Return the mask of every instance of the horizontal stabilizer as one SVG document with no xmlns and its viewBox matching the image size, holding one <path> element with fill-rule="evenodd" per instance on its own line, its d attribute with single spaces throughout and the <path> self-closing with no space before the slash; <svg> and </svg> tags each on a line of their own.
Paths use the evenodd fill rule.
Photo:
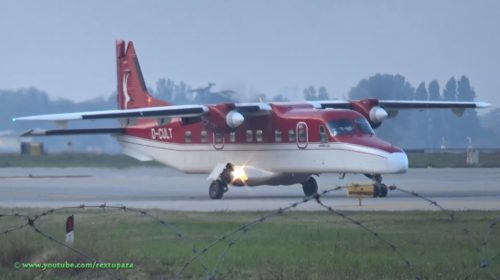
<svg viewBox="0 0 500 280">
<path fill-rule="evenodd" d="M 129 147 L 124 147 L 122 151 L 125 155 L 129 156 L 136 159 L 137 160 L 144 162 L 153 160 L 152 158 L 136 150 Z"/>
<path fill-rule="evenodd" d="M 20 136 L 24 137 L 47 136 L 69 135 L 102 134 L 120 134 L 125 132 L 125 128 L 93 128 L 89 129 L 61 129 L 53 130 L 35 129 L 31 129 L 25 132 Z"/>
</svg>

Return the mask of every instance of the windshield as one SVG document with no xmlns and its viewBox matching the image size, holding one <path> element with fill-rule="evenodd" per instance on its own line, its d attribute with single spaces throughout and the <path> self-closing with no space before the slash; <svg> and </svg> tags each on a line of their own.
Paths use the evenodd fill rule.
<svg viewBox="0 0 500 280">
<path fill-rule="evenodd" d="M 354 122 L 358 130 L 363 134 L 369 135 L 373 135 L 375 134 L 371 126 L 365 118 L 358 118 L 360 119 L 355 119 Z"/>
<path fill-rule="evenodd" d="M 328 127 L 330 132 L 332 136 L 347 135 L 351 135 L 355 132 L 360 133 L 364 135 L 374 135 L 374 132 L 367 120 L 363 118 L 351 120 L 350 119 L 330 120 L 328 123 Z"/>
<path fill-rule="evenodd" d="M 344 135 L 348 135 L 352 134 L 354 129 L 353 128 L 351 121 L 347 119 L 342 119 L 338 120 L 332 120 L 328 122 L 328 127 L 332 136 Z"/>
</svg>

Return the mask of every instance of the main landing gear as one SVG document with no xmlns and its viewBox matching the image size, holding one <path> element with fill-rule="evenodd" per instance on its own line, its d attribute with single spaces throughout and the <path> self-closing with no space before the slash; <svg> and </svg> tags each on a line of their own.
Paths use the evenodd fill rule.
<svg viewBox="0 0 500 280">
<path fill-rule="evenodd" d="M 209 195 L 211 199 L 220 199 L 223 197 L 224 193 L 228 191 L 228 185 L 231 181 L 231 173 L 234 169 L 233 165 L 230 163 L 228 163 L 225 168 L 217 178 L 217 179 L 211 182 L 209 189 Z"/>
<path fill-rule="evenodd" d="M 386 197 L 388 193 L 388 187 L 384 184 L 382 182 L 382 176 L 379 174 L 363 174 L 367 177 L 373 180 L 374 182 L 374 192 L 373 197 Z"/>
<path fill-rule="evenodd" d="M 301 183 L 303 191 L 306 196 L 311 196 L 317 193 L 318 189 L 318 185 L 316 181 L 313 177 L 311 177 L 306 181 Z"/>
</svg>

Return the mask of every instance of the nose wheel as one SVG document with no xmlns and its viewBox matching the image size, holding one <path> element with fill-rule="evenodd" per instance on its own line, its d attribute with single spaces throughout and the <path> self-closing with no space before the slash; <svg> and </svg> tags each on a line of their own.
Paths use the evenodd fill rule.
<svg viewBox="0 0 500 280">
<path fill-rule="evenodd" d="M 388 188 L 385 184 L 379 183 L 375 183 L 374 186 L 374 197 L 386 197 L 388 193 Z"/>
<path fill-rule="evenodd" d="M 209 195 L 211 199 L 221 199 L 226 191 L 228 190 L 228 185 L 225 183 L 219 180 L 215 180 L 210 184 L 209 191 Z"/>
<path fill-rule="evenodd" d="M 383 184 L 382 181 L 382 176 L 379 174 L 363 174 L 367 177 L 373 180 L 374 182 L 374 197 L 386 197 L 388 193 L 388 189 L 387 185 Z"/>
<path fill-rule="evenodd" d="M 312 177 L 311 176 L 308 180 L 302 183 L 301 182 L 303 191 L 306 196 L 311 196 L 317 193 L 318 190 L 318 186 L 316 180 Z"/>
<path fill-rule="evenodd" d="M 209 195 L 211 199 L 222 199 L 224 193 L 228 191 L 228 185 L 231 181 L 231 172 L 234 170 L 234 166 L 230 163 L 228 163 L 223 170 L 216 180 L 212 181 L 212 182 L 209 187 Z"/>
</svg>

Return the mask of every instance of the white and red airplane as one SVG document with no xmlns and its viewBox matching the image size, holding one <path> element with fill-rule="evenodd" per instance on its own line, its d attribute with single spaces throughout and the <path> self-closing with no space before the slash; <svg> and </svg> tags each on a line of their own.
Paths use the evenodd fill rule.
<svg viewBox="0 0 500 280">
<path fill-rule="evenodd" d="M 305 194 L 309 196 L 317 192 L 318 187 L 313 175 L 324 173 L 361 173 L 374 180 L 375 196 L 387 196 L 387 187 L 382 182 L 381 174 L 404 173 L 408 168 L 408 158 L 402 149 L 376 137 L 372 128 L 377 128 L 388 116 L 395 116 L 400 109 L 417 109 L 450 108 L 459 116 L 467 108 L 485 108 L 490 104 L 479 102 L 398 101 L 370 99 L 345 101 L 332 100 L 290 103 L 235 103 L 184 105 L 175 105 L 156 99 L 148 94 L 133 44 L 117 40 L 116 45 L 117 69 L 117 110 L 41 115 L 16 118 L 12 120 L 38 120 L 55 121 L 61 129 L 51 130 L 32 129 L 22 136 L 74 135 L 79 134 L 112 134 L 122 146 L 125 154 L 142 161 L 154 160 L 186 173 L 207 173 L 210 181 L 209 194 L 212 199 L 220 199 L 230 186 L 287 185 L 301 183 Z M 113 128 L 67 129 L 67 122 L 75 120 L 97 120 L 102 119 L 118 119 L 122 127 Z"/>
</svg>

